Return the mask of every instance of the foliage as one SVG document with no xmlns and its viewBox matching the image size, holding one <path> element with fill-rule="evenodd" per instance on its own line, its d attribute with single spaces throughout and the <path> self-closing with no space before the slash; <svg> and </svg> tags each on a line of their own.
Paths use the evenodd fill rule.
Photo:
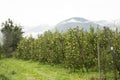
<svg viewBox="0 0 120 80">
<path fill-rule="evenodd" d="M 113 31 L 107 28 L 107 29 L 109 40 L 106 38 L 105 34 L 105 30 L 102 30 L 98 28 L 95 30 L 91 27 L 89 32 L 82 30 L 84 29 L 80 29 L 77 27 L 73 29 L 69 29 L 67 32 L 63 33 L 60 33 L 57 31 L 53 33 L 51 31 L 47 31 L 43 34 L 38 36 L 38 38 L 36 39 L 32 38 L 32 36 L 27 38 L 23 38 L 17 48 L 18 54 L 17 53 L 17 58 L 25 59 L 29 60 L 30 59 L 42 62 L 52 64 L 50 65 L 60 64 L 65 67 L 70 69 L 71 71 L 75 71 L 80 70 L 84 72 L 88 72 L 89 70 L 96 71 L 98 70 L 98 55 L 97 42 L 99 43 L 101 68 L 101 72 L 104 74 L 108 73 L 106 72 L 110 72 L 114 71 L 114 63 L 115 63 L 112 58 L 110 47 L 109 42 L 111 42 L 115 52 L 116 58 L 116 62 L 120 67 L 120 33 L 117 31 Z"/>
<path fill-rule="evenodd" d="M 3 47 L 4 46 L 0 45 L 0 60 L 2 58 L 4 51 Z"/>
<path fill-rule="evenodd" d="M 3 23 L 2 22 L 2 27 L 1 31 L 3 35 L 3 45 L 5 50 L 6 56 L 6 57 L 10 57 L 11 54 L 10 53 L 16 50 L 17 46 L 20 41 L 21 37 L 22 39 L 22 33 L 23 35 L 22 29 L 20 25 L 15 25 L 12 20 L 8 19 L 8 20 Z"/>
</svg>

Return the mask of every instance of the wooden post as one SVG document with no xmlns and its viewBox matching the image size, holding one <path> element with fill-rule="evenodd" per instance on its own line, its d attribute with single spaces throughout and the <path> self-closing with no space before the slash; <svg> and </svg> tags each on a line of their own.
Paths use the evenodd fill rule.
<svg viewBox="0 0 120 80">
<path fill-rule="evenodd" d="M 114 65 L 114 80 L 117 80 L 117 76 L 116 73 L 117 75 L 116 70 L 117 70 L 120 76 L 120 69 L 117 63 L 116 58 L 115 52 L 112 46 L 112 44 L 108 36 L 108 30 L 107 32 L 108 28 L 104 27 L 105 35 L 108 41 L 110 47 L 112 58 Z"/>
<path fill-rule="evenodd" d="M 99 77 L 101 80 L 101 73 L 100 60 L 100 51 L 99 46 L 99 42 L 97 40 L 97 45 L 98 57 L 98 67 L 99 71 L 98 69 L 99 73 Z"/>
</svg>

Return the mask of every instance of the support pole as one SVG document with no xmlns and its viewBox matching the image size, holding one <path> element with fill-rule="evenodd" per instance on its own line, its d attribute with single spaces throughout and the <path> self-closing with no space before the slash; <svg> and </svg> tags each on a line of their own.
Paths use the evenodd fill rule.
<svg viewBox="0 0 120 80">
<path fill-rule="evenodd" d="M 99 71 L 98 69 L 99 73 L 99 79 L 101 79 L 101 73 L 100 60 L 100 51 L 99 46 L 99 42 L 97 40 L 97 45 L 98 57 L 98 67 Z"/>
</svg>

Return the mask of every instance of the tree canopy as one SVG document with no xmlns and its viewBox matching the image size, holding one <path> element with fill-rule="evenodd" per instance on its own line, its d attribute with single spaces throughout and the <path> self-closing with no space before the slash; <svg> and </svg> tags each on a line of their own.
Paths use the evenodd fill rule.
<svg viewBox="0 0 120 80">
<path fill-rule="evenodd" d="M 6 55 L 6 57 L 10 57 L 11 54 L 10 53 L 16 50 L 17 46 L 20 41 L 22 37 L 23 31 L 22 32 L 22 27 L 20 25 L 14 24 L 12 20 L 10 19 L 6 20 L 8 21 L 3 22 L 1 27 L 2 27 L 1 31 L 3 35 L 3 45 Z"/>
</svg>

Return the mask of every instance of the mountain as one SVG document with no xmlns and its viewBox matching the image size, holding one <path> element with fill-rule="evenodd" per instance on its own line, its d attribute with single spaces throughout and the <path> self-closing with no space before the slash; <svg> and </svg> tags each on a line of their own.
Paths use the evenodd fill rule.
<svg viewBox="0 0 120 80">
<path fill-rule="evenodd" d="M 26 27 L 24 29 L 24 33 L 25 31 L 24 36 L 28 36 L 32 35 L 33 37 L 37 37 L 38 34 L 43 34 L 43 33 L 51 28 L 52 27 L 46 24 L 42 24 L 37 26 L 32 27 L 28 27 L 30 28 Z"/>
<path fill-rule="evenodd" d="M 50 26 L 45 24 L 39 25 L 35 27 L 28 27 L 30 28 L 26 27 L 25 26 L 24 32 L 25 32 L 24 36 L 29 36 L 31 34 L 34 36 L 32 37 L 37 37 L 38 34 L 43 34 L 45 31 L 50 30 L 53 32 L 57 29 L 59 32 L 66 32 L 68 29 L 77 27 L 78 25 L 79 28 L 83 28 L 85 30 L 89 31 L 90 26 L 94 27 L 96 29 L 98 27 L 102 29 L 103 29 L 104 26 L 109 26 L 111 30 L 112 28 L 114 30 L 116 25 L 116 27 L 117 27 L 120 32 L 120 19 L 115 20 L 111 20 L 107 21 L 107 20 L 94 21 L 88 20 L 84 18 L 78 17 L 73 17 L 62 21 L 54 26 Z"/>
<path fill-rule="evenodd" d="M 66 20 L 62 21 L 56 25 L 54 31 L 56 29 L 61 32 L 65 32 L 70 28 L 74 28 L 78 26 L 79 28 L 83 28 L 83 29 L 88 31 L 91 26 L 92 26 L 96 29 L 98 27 L 103 27 L 101 25 L 89 20 L 82 18 L 76 17 L 72 17 L 74 18 L 70 18 Z"/>
<path fill-rule="evenodd" d="M 106 26 L 113 30 L 115 30 L 117 27 L 120 32 L 120 19 L 116 19 L 118 20 L 111 20 L 107 21 L 107 20 L 96 21 L 95 23 L 101 25 L 102 26 Z"/>
<path fill-rule="evenodd" d="M 120 31 L 120 20 L 119 19 L 114 21 L 108 21 L 104 20 L 98 21 L 91 21 L 83 18 L 77 17 L 73 17 L 62 21 L 56 25 L 54 30 L 53 31 L 57 30 L 56 29 L 60 32 L 65 32 L 70 28 L 74 28 L 78 26 L 79 28 L 83 28 L 83 29 L 88 31 L 89 30 L 91 26 L 95 28 L 96 29 L 98 27 L 102 29 L 105 25 L 106 26 L 110 27 L 110 29 L 114 29 L 115 27 L 114 26 L 116 25 Z M 113 23 L 116 22 L 116 24 Z"/>
</svg>

